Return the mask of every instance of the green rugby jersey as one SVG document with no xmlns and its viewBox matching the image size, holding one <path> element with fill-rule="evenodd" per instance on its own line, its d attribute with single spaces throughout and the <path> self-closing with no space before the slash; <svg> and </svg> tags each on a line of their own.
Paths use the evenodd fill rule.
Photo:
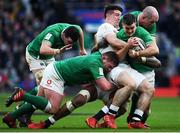
<svg viewBox="0 0 180 133">
<path fill-rule="evenodd" d="M 144 27 L 140 25 L 139 24 L 139 15 L 143 12 L 139 11 L 133 11 L 128 13 L 133 14 L 136 18 L 137 26 L 140 26 L 146 29 L 151 35 L 151 36 L 155 37 L 156 35 L 156 23 L 155 23 L 150 27 L 146 28 L 148 27 Z M 122 21 L 123 17 L 122 15 L 120 21 L 119 26 L 121 30 L 122 27 Z"/>
<path fill-rule="evenodd" d="M 143 28 L 139 26 L 137 26 L 135 33 L 134 32 L 133 37 L 137 37 L 142 39 L 145 43 L 145 47 L 146 47 L 153 41 L 151 35 Z M 140 63 L 137 63 L 133 61 L 128 62 L 130 63 L 131 67 L 135 69 L 136 70 L 141 73 L 149 71 L 151 71 L 154 69 L 152 68 L 147 66 Z M 118 38 L 126 42 L 127 42 L 130 37 L 127 36 L 124 30 L 125 29 L 122 29 L 116 34 L 117 38 Z M 132 61 L 132 58 L 131 59 Z"/>
<path fill-rule="evenodd" d="M 73 25 L 65 23 L 58 23 L 56 24 L 51 25 L 46 28 L 35 38 L 29 43 L 27 47 L 30 54 L 32 56 L 35 58 L 42 59 L 49 59 L 53 57 L 52 55 L 44 55 L 40 54 L 40 48 L 42 44 L 43 39 L 44 40 L 48 40 L 51 44 L 51 47 L 54 48 L 60 48 L 64 46 L 64 43 L 62 39 L 61 38 L 61 34 L 63 31 L 65 29 L 70 26 L 74 26 L 78 28 L 79 29 L 81 28 L 77 25 Z"/>
<path fill-rule="evenodd" d="M 104 77 L 103 67 L 102 56 L 100 52 L 96 52 L 90 55 L 80 56 L 79 56 L 67 59 L 62 61 L 58 61 L 54 62 L 54 67 L 58 75 L 64 79 L 65 83 L 65 84 L 70 85 L 78 84 L 87 83 L 90 81 L 92 81 L 98 79 L 102 77 Z"/>
</svg>

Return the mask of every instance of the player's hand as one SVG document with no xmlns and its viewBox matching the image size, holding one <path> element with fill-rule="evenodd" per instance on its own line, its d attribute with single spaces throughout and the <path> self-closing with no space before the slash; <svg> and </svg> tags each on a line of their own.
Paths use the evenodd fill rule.
<svg viewBox="0 0 180 133">
<path fill-rule="evenodd" d="M 139 45 L 138 42 L 137 38 L 135 37 L 130 37 L 127 42 L 130 46 L 130 48 L 134 47 Z"/>
<path fill-rule="evenodd" d="M 59 49 L 54 49 L 54 55 L 60 54 L 67 50 L 72 49 L 72 45 L 71 44 L 67 44 L 69 45 L 66 45 Z"/>
<path fill-rule="evenodd" d="M 131 58 L 135 58 L 139 57 L 139 51 L 136 51 L 132 49 L 130 49 L 128 53 Z"/>
<path fill-rule="evenodd" d="M 79 54 L 82 55 L 87 55 L 87 53 L 85 49 L 81 50 L 80 50 Z"/>
</svg>

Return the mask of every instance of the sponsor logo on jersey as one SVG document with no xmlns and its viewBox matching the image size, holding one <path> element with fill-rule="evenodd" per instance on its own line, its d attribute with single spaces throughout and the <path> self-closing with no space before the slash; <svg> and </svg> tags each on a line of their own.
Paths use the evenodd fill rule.
<svg viewBox="0 0 180 133">
<path fill-rule="evenodd" d="M 48 33 L 45 37 L 46 40 L 49 40 L 52 35 L 51 33 Z"/>
<path fill-rule="evenodd" d="M 47 79 L 47 83 L 49 86 L 52 82 L 53 81 L 49 79 L 48 81 Z"/>
<path fill-rule="evenodd" d="M 103 69 L 101 68 L 99 68 L 99 74 L 103 76 L 104 74 Z"/>
</svg>

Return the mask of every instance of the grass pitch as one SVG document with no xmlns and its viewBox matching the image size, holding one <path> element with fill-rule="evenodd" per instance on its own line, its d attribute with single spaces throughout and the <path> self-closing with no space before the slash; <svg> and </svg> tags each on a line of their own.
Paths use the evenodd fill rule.
<svg viewBox="0 0 180 133">
<path fill-rule="evenodd" d="M 3 115 L 0 115 L 0 132 L 180 132 L 180 98 L 154 98 L 152 104 L 152 112 L 147 122 L 151 127 L 151 129 L 128 129 L 127 127 L 126 118 L 128 113 L 127 112 L 124 116 L 117 118 L 116 122 L 118 125 L 118 129 L 109 129 L 105 128 L 101 129 L 92 129 L 88 127 L 87 126 L 84 121 L 87 117 L 92 115 L 96 113 L 102 106 L 102 102 L 98 100 L 98 101 L 90 103 L 88 103 L 82 107 L 77 109 L 70 115 L 60 120 L 55 124 L 48 129 L 44 129 L 34 130 L 25 128 L 9 129 L 3 122 L 2 124 L 2 119 Z M 0 112 L 6 112 L 14 110 L 15 104 L 8 108 L 4 107 L 4 102 L 8 95 L 6 94 L 2 94 L 1 92 L 0 97 Z M 41 120 L 45 120 L 50 115 L 46 115 L 42 114 L 38 115 L 37 114 L 32 117 L 33 121 L 37 122 Z M 67 100 L 66 98 L 64 101 Z M 37 111 L 40 112 L 42 111 Z"/>
</svg>

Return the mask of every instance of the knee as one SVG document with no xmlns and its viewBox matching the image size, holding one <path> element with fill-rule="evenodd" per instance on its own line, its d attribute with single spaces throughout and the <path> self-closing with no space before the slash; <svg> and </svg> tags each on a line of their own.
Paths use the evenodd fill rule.
<svg viewBox="0 0 180 133">
<path fill-rule="evenodd" d="M 140 86 L 140 91 L 141 93 L 145 93 L 151 96 L 153 96 L 155 92 L 155 89 L 148 81 L 144 80 Z"/>
<path fill-rule="evenodd" d="M 83 105 L 89 100 L 89 96 L 88 95 L 90 94 L 85 94 L 87 93 L 83 90 L 81 91 L 73 98 L 72 103 L 75 105 L 73 106 L 79 107 Z"/>
<path fill-rule="evenodd" d="M 81 90 L 78 94 L 74 99 L 73 101 L 75 101 L 73 103 L 78 107 L 83 105 L 87 102 L 89 101 L 91 96 L 89 91 L 87 90 Z"/>
<path fill-rule="evenodd" d="M 129 82 L 128 87 L 130 91 L 131 91 L 135 90 L 136 86 L 136 83 L 134 81 L 130 81 L 132 82 Z"/>
<path fill-rule="evenodd" d="M 51 114 L 56 114 L 54 113 L 58 112 L 59 108 L 59 106 L 52 104 L 51 103 L 50 101 L 49 101 L 45 109 L 45 112 Z"/>
</svg>

